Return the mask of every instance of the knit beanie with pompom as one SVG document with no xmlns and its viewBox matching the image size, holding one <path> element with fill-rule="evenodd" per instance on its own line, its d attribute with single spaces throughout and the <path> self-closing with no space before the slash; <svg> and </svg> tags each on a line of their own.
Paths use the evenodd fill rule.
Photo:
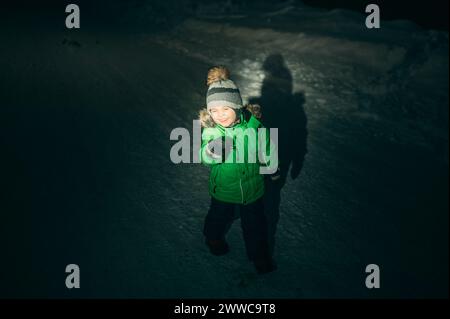
<svg viewBox="0 0 450 319">
<path fill-rule="evenodd" d="M 206 99 L 207 106 L 207 110 L 210 111 L 210 108 L 216 106 L 227 106 L 236 110 L 240 110 L 243 106 L 242 99 L 238 88 L 233 81 L 229 79 L 230 74 L 229 70 L 225 67 L 221 66 L 211 67 L 208 72 L 207 83 L 208 87 Z"/>
</svg>

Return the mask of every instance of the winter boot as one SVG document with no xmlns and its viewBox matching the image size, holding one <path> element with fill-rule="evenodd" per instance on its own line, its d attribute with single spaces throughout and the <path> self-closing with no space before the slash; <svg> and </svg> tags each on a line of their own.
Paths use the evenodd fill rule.
<svg viewBox="0 0 450 319">
<path fill-rule="evenodd" d="M 212 240 L 206 239 L 205 243 L 209 248 L 210 252 L 214 255 L 219 256 L 227 254 L 229 251 L 229 247 L 226 241 L 224 240 Z"/>
<path fill-rule="evenodd" d="M 268 259 L 259 260 L 255 260 L 254 263 L 255 268 L 259 275 L 260 274 L 264 274 L 272 272 L 276 270 L 277 268 L 276 264 L 275 263 L 271 258 L 266 258 Z"/>
</svg>

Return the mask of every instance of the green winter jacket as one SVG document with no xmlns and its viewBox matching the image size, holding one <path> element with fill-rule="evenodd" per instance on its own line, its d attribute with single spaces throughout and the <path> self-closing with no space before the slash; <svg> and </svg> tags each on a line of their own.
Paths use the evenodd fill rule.
<svg viewBox="0 0 450 319">
<path fill-rule="evenodd" d="M 270 137 L 267 130 L 266 136 L 258 136 L 258 128 L 264 128 L 259 119 L 260 109 L 258 105 L 251 105 L 242 110 L 240 117 L 240 122 L 229 128 L 225 128 L 222 126 L 213 122 L 209 114 L 206 110 L 202 110 L 200 114 L 201 123 L 203 127 L 202 136 L 202 142 L 200 152 L 200 158 L 204 164 L 211 167 L 211 171 L 209 181 L 209 192 L 211 196 L 223 202 L 243 204 L 245 205 L 253 202 L 263 196 L 264 192 L 264 175 L 260 173 L 260 167 L 278 160 L 271 157 L 267 157 L 269 150 L 274 153 L 275 149 L 273 143 L 270 143 Z M 227 156 L 225 161 L 211 157 L 207 151 L 208 143 L 217 138 L 226 136 L 233 139 L 233 147 Z M 258 141 L 260 137 L 265 138 L 266 154 L 261 156 L 262 161 L 259 160 L 258 151 Z M 247 129 L 253 132 L 246 131 L 248 138 L 243 138 L 242 132 Z M 243 153 L 244 157 L 239 156 Z"/>
</svg>

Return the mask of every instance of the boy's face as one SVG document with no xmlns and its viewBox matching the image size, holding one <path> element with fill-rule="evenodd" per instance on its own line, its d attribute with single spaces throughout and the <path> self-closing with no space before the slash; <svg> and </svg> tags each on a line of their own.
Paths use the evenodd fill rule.
<svg viewBox="0 0 450 319">
<path fill-rule="evenodd" d="M 236 115 L 235 111 L 231 108 L 226 106 L 215 106 L 210 109 L 210 113 L 214 122 L 218 123 L 224 127 L 228 127 L 234 123 L 236 119 Z"/>
</svg>

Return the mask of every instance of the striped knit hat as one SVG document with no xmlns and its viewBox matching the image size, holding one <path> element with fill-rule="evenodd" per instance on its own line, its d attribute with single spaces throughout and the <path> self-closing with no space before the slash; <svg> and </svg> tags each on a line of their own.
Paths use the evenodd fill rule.
<svg viewBox="0 0 450 319">
<path fill-rule="evenodd" d="M 211 107 L 218 106 L 227 106 L 234 109 L 241 109 L 243 106 L 242 99 L 238 88 L 233 81 L 229 79 L 229 71 L 224 67 L 214 67 L 209 70 L 208 75 L 208 88 L 206 100 L 207 104 L 207 110 L 209 111 Z"/>
</svg>

